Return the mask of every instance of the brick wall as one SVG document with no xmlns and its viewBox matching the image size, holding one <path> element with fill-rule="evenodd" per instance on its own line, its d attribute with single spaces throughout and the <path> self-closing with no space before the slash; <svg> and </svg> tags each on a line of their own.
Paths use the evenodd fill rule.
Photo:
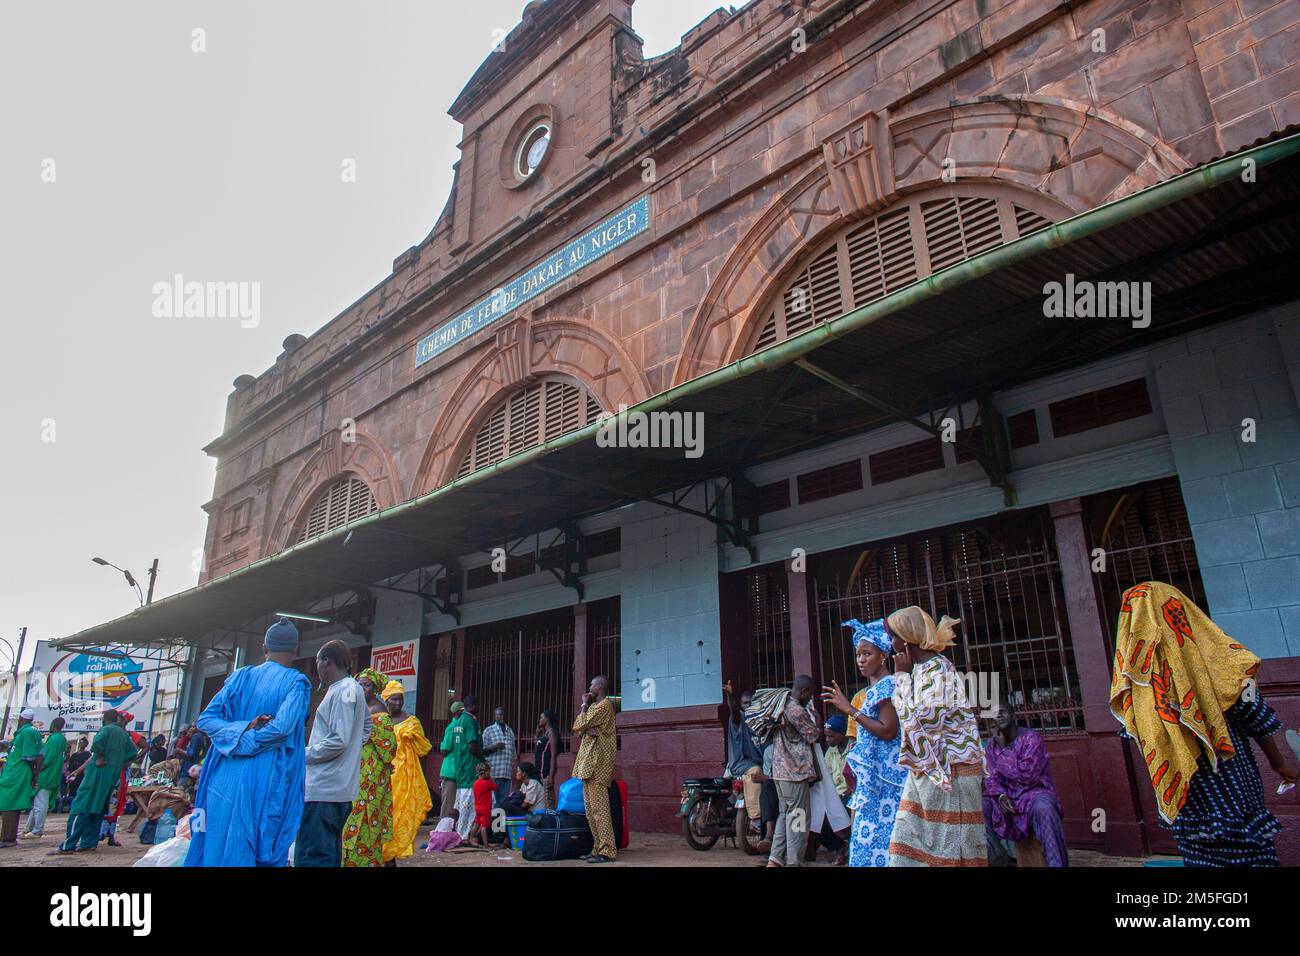
<svg viewBox="0 0 1300 956">
<path fill-rule="evenodd" d="M 489 328 L 416 369 L 412 345 L 425 333 L 585 228 L 649 190 L 655 216 L 654 230 L 528 305 L 533 329 L 560 322 L 530 341 L 529 372 L 552 372 L 572 357 L 572 371 L 612 410 L 720 363 L 749 332 L 748 313 L 842 216 L 814 182 L 825 138 L 870 110 L 887 110 L 901 122 L 976 96 L 1010 98 L 1004 115 L 939 142 L 961 175 L 990 176 L 1029 185 L 1079 211 L 1300 121 L 1300 4 L 1289 0 L 1092 0 L 1071 7 L 1054 0 L 904 0 L 892 3 L 761 0 L 707 18 L 671 53 L 644 63 L 627 37 L 628 4 L 619 0 L 564 3 L 512 36 L 555 38 L 544 55 L 522 57 L 515 72 L 482 72 L 457 104 L 467 135 L 453 196 L 427 238 L 397 259 L 391 275 L 304 341 L 292 340 L 262 375 L 244 377 L 229 401 L 225 432 L 207 448 L 218 459 L 203 577 L 224 574 L 276 550 L 313 491 L 343 469 L 363 475 L 384 507 L 439 484 L 474 416 L 515 382 L 492 357 L 502 350 Z M 513 192 L 502 185 L 496 169 L 512 123 L 533 100 L 552 102 L 559 123 L 554 155 L 533 186 Z M 824 15 L 840 16 L 823 38 L 749 73 L 762 52 L 790 42 L 792 28 Z M 910 188 L 938 175 L 935 164 L 900 149 L 899 183 Z M 329 451 L 330 435 L 347 418 L 371 445 Z M 1069 102 L 1048 117 L 1019 109 L 1019 98 Z M 910 131 L 905 147 L 919 149 L 945 122 Z M 249 527 L 227 535 L 232 515 L 251 498 Z M 657 161 L 655 182 L 642 181 L 640 161 L 649 154 Z M 715 105 L 710 98 L 720 85 L 743 76 Z M 1086 119 L 1071 127 L 1057 116 L 1063 109 Z M 1296 480 L 1279 462 L 1272 462 L 1278 482 Z M 1107 136 L 1098 136 L 1093 114 L 1105 116 Z M 684 127 L 658 135 L 696 108 Z M 649 2 L 635 7 L 636 16 L 653 16 Z"/>
<path fill-rule="evenodd" d="M 1291 304 L 1188 336 L 1162 347 L 1166 354 L 1156 367 L 1156 379 L 1192 529 L 1211 614 L 1224 629 L 1263 657 L 1300 656 L 1300 410 L 1297 403 L 1300 362 L 1300 304 Z M 1255 421 L 1255 441 L 1243 441 L 1243 418 Z"/>
<path fill-rule="evenodd" d="M 648 504 L 639 504 L 622 526 L 621 581 L 621 636 L 623 712 L 719 703 L 721 697 L 717 530 L 709 521 Z M 702 496 L 698 491 L 687 498 L 686 505 L 702 511 Z"/>
</svg>

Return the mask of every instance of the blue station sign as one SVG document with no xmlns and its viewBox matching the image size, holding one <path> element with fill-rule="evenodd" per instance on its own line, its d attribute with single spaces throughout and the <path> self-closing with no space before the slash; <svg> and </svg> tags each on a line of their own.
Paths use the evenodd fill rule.
<svg viewBox="0 0 1300 956">
<path fill-rule="evenodd" d="M 457 316 L 449 320 L 420 340 L 416 348 L 417 367 L 511 312 L 647 230 L 650 224 L 650 206 L 647 194 L 615 215 L 534 265 Z"/>
</svg>

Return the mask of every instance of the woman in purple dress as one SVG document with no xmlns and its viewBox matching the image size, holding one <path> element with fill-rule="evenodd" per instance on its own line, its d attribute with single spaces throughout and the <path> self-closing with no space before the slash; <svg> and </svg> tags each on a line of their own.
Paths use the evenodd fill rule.
<svg viewBox="0 0 1300 956">
<path fill-rule="evenodd" d="M 996 733 L 988 744 L 985 757 L 986 769 L 983 794 L 983 809 L 991 847 L 997 837 L 1019 843 L 1032 836 L 1042 844 L 1044 863 L 1050 867 L 1068 867 L 1068 853 L 1062 825 L 1062 811 L 1050 772 L 1047 749 L 1042 737 L 1035 732 L 1018 726 L 1011 703 L 1003 702 L 995 712 Z"/>
</svg>

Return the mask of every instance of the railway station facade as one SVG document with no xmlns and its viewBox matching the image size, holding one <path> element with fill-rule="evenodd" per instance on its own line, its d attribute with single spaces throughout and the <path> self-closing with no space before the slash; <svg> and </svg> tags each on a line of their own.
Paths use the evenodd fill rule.
<svg viewBox="0 0 1300 956">
<path fill-rule="evenodd" d="M 292 335 L 269 370 L 236 379 L 222 434 L 205 448 L 218 464 L 198 587 L 66 640 L 179 642 L 194 646 L 184 711 L 194 717 L 233 667 L 260 659 L 260 631 L 277 611 L 305 613 L 302 666 L 329 637 L 408 673 L 428 736 L 440 735 L 450 700 L 474 692 L 484 720 L 500 704 L 527 754 L 538 712 L 553 708 L 565 734 L 589 677 L 607 673 L 620 700 L 619 774 L 628 781 L 633 829 L 674 829 L 681 779 L 722 770 L 721 687 L 782 686 L 800 672 L 857 686 L 843 619 L 871 619 L 910 603 L 963 619 L 958 669 L 995 675 L 1028 724 L 1046 734 L 1071 845 L 1131 856 L 1168 849 L 1137 752 L 1117 736 L 1107 699 L 1120 593 L 1143 579 L 1174 583 L 1265 659 L 1261 687 L 1290 727 L 1300 723 L 1300 297 L 1294 273 L 1299 221 L 1300 9 L 1288 0 L 897 0 L 759 0 L 708 16 L 662 57 L 643 58 L 630 0 L 535 1 L 450 107 L 464 131 L 452 194 L 427 239 L 397 256 L 390 276 L 311 336 Z M 699 416 L 703 449 L 608 447 L 596 439 L 604 417 L 621 411 Z M 1300 807 L 1278 799 L 1283 861 L 1300 864 Z M 1050 284 L 1101 292 L 1064 316 L 1044 307 Z"/>
</svg>

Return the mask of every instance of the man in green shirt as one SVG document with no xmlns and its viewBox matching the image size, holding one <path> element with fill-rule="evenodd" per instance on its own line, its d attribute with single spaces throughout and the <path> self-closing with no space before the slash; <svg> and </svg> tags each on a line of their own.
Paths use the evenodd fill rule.
<svg viewBox="0 0 1300 956">
<path fill-rule="evenodd" d="M 68 745 L 66 737 L 62 731 L 65 722 L 63 717 L 56 717 L 51 723 L 50 732 L 46 738 L 41 759 L 41 768 L 33 801 L 23 832 L 23 837 L 42 837 L 46 816 L 51 802 L 57 799 Z"/>
<path fill-rule="evenodd" d="M 91 746 L 92 758 L 83 765 L 81 783 L 70 808 L 65 841 L 49 855 L 73 852 L 94 851 L 98 844 L 101 824 L 106 811 L 109 795 L 119 779 L 122 769 L 142 752 L 119 722 L 119 714 L 113 710 L 106 710 L 103 715 L 103 726 L 96 734 Z"/>
<path fill-rule="evenodd" d="M 29 708 L 20 712 L 17 732 L 10 745 L 4 770 L 0 774 L 0 849 L 14 847 L 17 842 L 19 814 L 32 806 L 40 769 L 41 741 L 40 734 L 32 724 L 35 716 L 34 711 Z"/>
<path fill-rule="evenodd" d="M 456 809 L 460 809 L 460 818 L 456 823 L 456 830 L 463 839 L 467 839 L 474 824 L 474 780 L 478 780 L 478 762 L 485 760 L 482 748 L 482 736 L 478 730 L 478 718 L 473 716 L 478 704 L 471 692 L 464 696 L 465 709 L 452 727 L 451 736 L 451 754 L 456 783 Z M 443 778 L 447 774 L 446 761 L 443 761 Z"/>
<path fill-rule="evenodd" d="M 464 705 L 459 701 L 453 701 L 450 706 L 451 717 L 445 729 L 439 752 L 443 757 L 439 772 L 440 784 L 440 804 L 439 818 L 450 816 L 451 810 L 455 807 L 458 775 L 454 744 L 457 729 L 464 713 Z"/>
</svg>

